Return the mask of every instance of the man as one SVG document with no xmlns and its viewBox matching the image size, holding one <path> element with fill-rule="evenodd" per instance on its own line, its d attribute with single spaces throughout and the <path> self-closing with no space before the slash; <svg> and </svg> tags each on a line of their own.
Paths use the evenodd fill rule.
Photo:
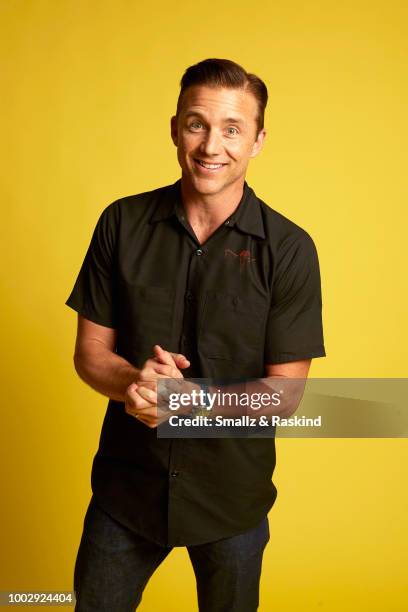
<svg viewBox="0 0 408 612">
<path fill-rule="evenodd" d="M 252 612 L 258 608 L 259 584 L 263 550 L 269 538 L 267 514 L 276 499 L 276 489 L 270 480 L 275 466 L 274 439 L 163 439 L 156 436 L 158 422 L 156 382 L 159 378 L 211 377 L 225 380 L 270 377 L 306 378 L 312 357 L 325 356 L 322 331 L 319 265 L 313 241 L 305 231 L 260 201 L 245 180 L 248 162 L 261 151 L 265 139 L 264 116 L 268 90 L 261 80 L 229 60 L 208 59 L 188 68 L 183 76 L 176 114 L 171 120 L 171 133 L 182 172 L 181 179 L 172 185 L 115 201 L 102 212 L 82 267 L 67 304 L 78 312 L 78 329 L 74 361 L 79 377 L 110 399 L 92 472 L 92 497 L 86 516 L 75 568 L 76 611 L 121 612 L 134 610 L 151 575 L 174 546 L 186 546 L 196 575 L 200 612 Z"/>
</svg>

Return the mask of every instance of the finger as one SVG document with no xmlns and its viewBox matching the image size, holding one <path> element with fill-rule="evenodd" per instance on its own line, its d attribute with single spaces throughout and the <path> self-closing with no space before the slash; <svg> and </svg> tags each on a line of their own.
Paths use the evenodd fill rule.
<svg viewBox="0 0 408 612">
<path fill-rule="evenodd" d="M 170 353 L 174 360 L 177 367 L 183 369 L 187 368 L 190 364 L 190 362 L 183 354 L 175 353 Z"/>
<path fill-rule="evenodd" d="M 147 400 L 142 397 L 137 391 L 136 395 L 129 400 L 125 402 L 125 408 L 127 412 L 136 412 L 147 408 L 151 408 L 152 404 Z"/>
<path fill-rule="evenodd" d="M 156 427 L 165 421 L 170 417 L 172 413 L 170 413 L 166 410 L 163 411 L 159 406 L 151 406 L 138 411 L 131 414 L 138 420 L 144 424 L 150 427 Z"/>
<path fill-rule="evenodd" d="M 137 389 L 138 385 L 136 382 L 132 382 L 128 387 L 127 386 L 126 393 L 135 393 Z"/>
<path fill-rule="evenodd" d="M 148 383 L 156 383 L 157 379 L 172 378 L 183 378 L 181 372 L 177 368 L 173 366 L 169 366 L 162 364 L 156 363 L 155 366 L 160 369 L 159 366 L 172 369 L 165 370 L 166 374 L 162 374 L 152 368 L 144 368 L 140 371 L 138 379 L 139 385 L 142 381 L 143 384 Z"/>
<path fill-rule="evenodd" d="M 139 385 L 137 390 L 136 407 L 137 414 L 144 417 L 155 418 L 157 417 L 159 413 L 162 414 L 162 410 L 158 406 L 158 399 L 156 391 L 152 391 L 150 388 L 143 385 Z"/>
<path fill-rule="evenodd" d="M 170 402 L 170 396 L 176 394 L 178 397 L 184 388 L 183 386 L 184 378 L 180 377 L 181 378 L 159 378 L 157 385 L 157 391 L 158 405 L 161 410 L 168 412 L 171 409 L 169 408 Z"/>
<path fill-rule="evenodd" d="M 135 418 L 140 421 L 146 423 L 150 423 L 157 422 L 158 418 L 158 413 L 157 406 L 153 406 L 149 404 L 143 408 L 138 408 L 133 405 L 126 405 L 125 409 L 127 413 Z"/>
<path fill-rule="evenodd" d="M 172 414 L 172 413 L 166 410 L 162 410 L 158 407 L 156 423 L 156 427 L 160 425 L 169 419 Z"/>
<path fill-rule="evenodd" d="M 163 418 L 162 412 L 158 410 L 157 406 L 151 406 L 139 411 L 134 415 L 137 419 L 146 425 L 150 427 L 157 427 L 157 426 Z"/>
<path fill-rule="evenodd" d="M 134 404 L 136 405 L 140 398 L 140 396 L 138 392 L 139 385 L 137 383 L 133 383 L 127 388 L 125 396 L 125 403 L 127 403 L 131 405 Z"/>
<path fill-rule="evenodd" d="M 176 366 L 168 365 L 158 363 L 154 366 L 154 370 L 157 374 L 161 374 L 162 376 L 166 376 L 170 378 L 182 378 L 182 374 L 181 373 Z"/>
<path fill-rule="evenodd" d="M 136 414 L 141 418 L 150 420 L 158 417 L 158 411 L 157 406 L 148 405 L 148 406 L 142 409 L 137 410 L 135 413 Z"/>
<path fill-rule="evenodd" d="M 166 351 L 159 345 L 155 345 L 153 348 L 155 356 L 161 363 L 177 367 L 172 356 L 170 352 Z"/>
<path fill-rule="evenodd" d="M 154 394 L 150 396 L 153 400 L 157 398 L 155 391 L 147 388 L 143 391 L 141 386 L 133 382 L 127 389 L 125 399 L 125 407 L 127 412 L 132 411 L 143 409 L 152 406 L 152 403 L 147 395 L 147 391 Z M 142 393 L 139 392 L 142 390 Z"/>
<path fill-rule="evenodd" d="M 159 408 L 154 414 L 150 411 L 136 414 L 136 418 L 141 422 L 147 426 L 151 428 L 156 428 L 164 422 L 168 420 L 172 413 L 162 412 Z"/>
<path fill-rule="evenodd" d="M 138 391 L 137 391 L 141 397 L 152 405 L 155 406 L 157 405 L 157 392 L 146 386 L 142 384 L 138 386 Z"/>
<path fill-rule="evenodd" d="M 139 387 L 144 386 L 142 387 L 146 387 L 152 390 L 153 391 L 157 391 L 157 380 L 145 380 L 147 381 L 142 380 L 138 380 L 138 383 Z"/>
</svg>

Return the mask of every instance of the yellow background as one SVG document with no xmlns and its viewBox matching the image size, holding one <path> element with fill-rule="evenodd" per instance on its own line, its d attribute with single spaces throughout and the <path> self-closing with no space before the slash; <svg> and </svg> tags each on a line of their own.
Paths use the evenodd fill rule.
<svg viewBox="0 0 408 612">
<path fill-rule="evenodd" d="M 266 148 L 253 163 L 247 180 L 261 198 L 306 229 L 315 239 L 321 262 L 327 358 L 314 361 L 310 375 L 328 377 L 407 377 L 406 289 L 407 113 L 407 6 L 405 2 L 379 0 L 248 2 L 225 0 L 218 3 L 109 1 L 2 0 L 0 4 L 1 31 L 2 207 L 2 418 L 1 590 L 71 590 L 73 566 L 90 492 L 90 472 L 107 400 L 84 385 L 75 374 L 72 362 L 76 317 L 64 304 L 77 274 L 99 214 L 113 199 L 173 182 L 180 174 L 169 132 L 169 119 L 175 108 L 179 79 L 187 66 L 207 57 L 229 57 L 262 77 L 269 87 Z M 271 540 L 264 554 L 260 612 L 358 611 L 399 612 L 406 609 L 407 501 L 406 470 L 408 450 L 406 440 L 279 440 L 275 480 L 280 494 L 270 514 Z M 139 609 L 144 612 L 196 610 L 195 579 L 185 549 L 175 549 L 151 580 Z"/>
</svg>

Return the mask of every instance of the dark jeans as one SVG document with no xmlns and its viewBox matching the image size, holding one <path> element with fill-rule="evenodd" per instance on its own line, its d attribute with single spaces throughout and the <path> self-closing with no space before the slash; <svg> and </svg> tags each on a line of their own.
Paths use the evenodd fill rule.
<svg viewBox="0 0 408 612">
<path fill-rule="evenodd" d="M 171 551 L 172 547 L 162 547 L 137 535 L 105 513 L 92 497 L 84 521 L 84 528 L 75 565 L 74 588 L 77 600 L 75 612 L 133 612 L 140 603 L 145 586 L 156 569 Z M 269 524 L 266 516 L 258 526 L 242 534 L 209 543 L 187 547 L 196 577 L 199 608 L 200 612 L 253 612 L 258 609 L 259 597 L 259 588 L 263 551 L 269 539 Z"/>
</svg>

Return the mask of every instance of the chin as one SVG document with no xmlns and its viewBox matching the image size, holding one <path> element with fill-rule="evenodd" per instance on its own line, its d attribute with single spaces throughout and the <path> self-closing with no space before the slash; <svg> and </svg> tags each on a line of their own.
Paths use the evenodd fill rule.
<svg viewBox="0 0 408 612">
<path fill-rule="evenodd" d="M 209 195 L 220 192 L 226 186 L 223 184 L 221 184 L 216 181 L 209 179 L 200 179 L 198 180 L 193 180 L 192 183 L 195 190 L 199 193 L 203 195 Z"/>
</svg>

